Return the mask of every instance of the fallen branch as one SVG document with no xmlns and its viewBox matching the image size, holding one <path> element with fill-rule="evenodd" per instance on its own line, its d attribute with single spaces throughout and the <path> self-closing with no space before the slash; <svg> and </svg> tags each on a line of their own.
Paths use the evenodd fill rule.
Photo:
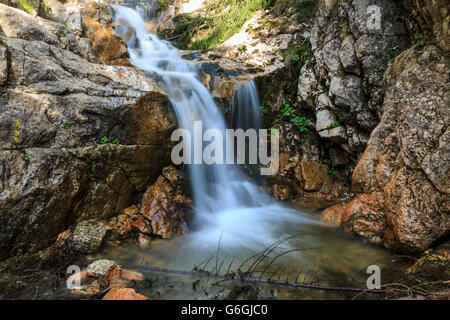
<svg viewBox="0 0 450 320">
<path fill-rule="evenodd" d="M 389 292 L 388 290 L 368 289 L 345 287 L 324 286 L 300 283 L 281 281 L 269 280 L 257 278 L 235 276 L 231 277 L 223 274 L 215 274 L 209 273 L 208 276 L 214 278 L 218 278 L 234 280 L 238 280 L 244 282 L 258 283 L 262 283 L 283 286 L 287 286 L 297 288 L 302 288 L 333 291 L 351 292 L 366 293 L 381 294 L 385 294 Z M 151 266 L 143 265 L 124 265 L 123 268 L 129 269 L 142 270 L 166 273 L 172 274 L 185 275 L 190 275 L 203 276 L 204 274 L 200 272 L 171 269 Z"/>
</svg>

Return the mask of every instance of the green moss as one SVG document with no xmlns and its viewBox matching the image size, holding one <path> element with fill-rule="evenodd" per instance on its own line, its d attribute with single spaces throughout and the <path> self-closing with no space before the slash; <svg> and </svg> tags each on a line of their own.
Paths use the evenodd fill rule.
<svg viewBox="0 0 450 320">
<path fill-rule="evenodd" d="M 34 8 L 33 4 L 30 3 L 26 0 L 18 0 L 19 3 L 23 10 L 28 13 L 31 14 L 34 12 Z"/>
<path fill-rule="evenodd" d="M 0 46 L 2 46 L 6 48 L 7 48 L 7 44 L 4 42 L 3 38 L 0 37 Z"/>
</svg>

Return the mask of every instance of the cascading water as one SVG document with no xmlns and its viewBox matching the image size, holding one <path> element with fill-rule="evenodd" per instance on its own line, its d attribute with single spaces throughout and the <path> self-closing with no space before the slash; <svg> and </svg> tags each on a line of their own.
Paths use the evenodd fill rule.
<svg viewBox="0 0 450 320">
<path fill-rule="evenodd" d="M 260 105 L 258 93 L 254 81 L 252 80 L 245 84 L 240 86 L 237 90 L 232 100 L 231 104 L 231 108 L 230 127 L 235 129 L 240 128 L 246 130 L 250 128 L 259 129 L 261 125 L 261 120 L 259 108 Z"/>
<path fill-rule="evenodd" d="M 234 165 L 215 165 L 195 164 L 188 167 L 193 190 L 196 213 L 197 230 L 189 236 L 202 245 L 216 245 L 221 236 L 222 246 L 244 246 L 257 248 L 275 242 L 282 236 L 278 229 L 287 224 L 301 224 L 310 220 L 300 212 L 282 206 L 276 203 L 255 185 L 240 176 L 239 169 Z M 142 17 L 133 9 L 121 6 L 115 6 L 115 19 L 122 22 L 122 28 L 134 28 L 135 34 L 128 43 L 131 60 L 137 67 L 160 78 L 164 84 L 162 88 L 170 98 L 180 125 L 194 136 L 194 121 L 201 120 L 205 131 L 211 128 L 225 132 L 226 126 L 223 116 L 206 88 L 199 80 L 198 66 L 180 58 L 180 52 L 166 41 L 160 40 L 156 35 L 147 33 Z M 239 113 L 236 118 L 241 126 L 259 126 L 259 117 L 257 119 L 258 97 L 254 83 L 250 82 L 240 88 L 236 94 L 234 111 Z M 248 117 L 242 114 L 242 104 L 252 106 Z"/>
</svg>

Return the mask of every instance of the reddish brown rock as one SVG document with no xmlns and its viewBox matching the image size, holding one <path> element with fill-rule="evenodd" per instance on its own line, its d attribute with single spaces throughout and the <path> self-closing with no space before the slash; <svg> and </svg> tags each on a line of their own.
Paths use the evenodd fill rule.
<svg viewBox="0 0 450 320">
<path fill-rule="evenodd" d="M 134 289 L 128 288 L 111 288 L 108 292 L 102 299 L 103 300 L 148 300 L 148 298 L 142 295 L 136 293 Z"/>
<path fill-rule="evenodd" d="M 323 211 L 321 215 L 321 219 L 335 226 L 342 226 L 346 232 L 352 232 L 358 235 L 370 238 L 373 242 L 380 242 L 382 237 L 385 226 L 385 218 L 382 209 L 383 199 L 380 194 L 363 194 L 359 195 L 349 202 L 335 205 Z"/>
<path fill-rule="evenodd" d="M 127 45 L 114 30 L 111 25 L 111 20 L 108 15 L 101 11 L 105 9 L 102 8 L 100 4 L 92 3 L 93 7 L 82 9 L 83 33 L 84 37 L 89 38 L 92 42 L 92 51 L 96 57 L 100 59 L 102 63 L 109 65 L 131 66 Z"/>
<path fill-rule="evenodd" d="M 141 214 L 150 220 L 153 229 L 153 233 L 161 236 L 164 238 L 170 238 L 184 233 L 188 231 L 187 223 L 192 211 L 192 201 L 187 197 L 185 189 L 187 185 L 183 177 L 179 171 L 172 167 L 167 167 L 163 169 L 162 174 L 153 185 L 148 188 L 143 197 L 140 210 Z"/>
<path fill-rule="evenodd" d="M 301 165 L 301 169 L 303 181 L 303 189 L 308 192 L 315 191 L 319 191 L 323 188 L 330 190 L 333 183 L 329 175 L 329 170 L 327 165 L 322 164 L 315 162 L 310 162 L 302 158 Z"/>
</svg>

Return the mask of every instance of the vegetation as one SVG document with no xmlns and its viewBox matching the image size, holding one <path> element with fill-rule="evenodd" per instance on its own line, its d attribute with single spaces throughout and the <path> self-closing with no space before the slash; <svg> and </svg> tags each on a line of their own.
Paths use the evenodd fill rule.
<svg viewBox="0 0 450 320">
<path fill-rule="evenodd" d="M 178 37 L 177 44 L 180 48 L 193 49 L 213 49 L 239 31 L 243 24 L 258 10 L 269 8 L 271 1 L 267 0 L 214 0 L 206 6 L 202 15 L 182 14 L 177 16 L 173 19 L 177 25 L 173 33 Z"/>
<path fill-rule="evenodd" d="M 52 13 L 52 10 L 43 0 L 40 5 L 40 8 L 42 12 L 44 15 L 45 16 L 50 15 L 48 14 Z"/>
<path fill-rule="evenodd" d="M 34 8 L 33 4 L 32 4 L 26 0 L 18 0 L 18 1 L 23 9 L 23 10 L 29 14 L 32 14 L 34 12 Z"/>
<path fill-rule="evenodd" d="M 192 14 L 190 13 L 177 15 L 173 20 L 176 24 L 176 28 L 170 34 L 162 33 L 161 36 L 171 39 L 176 40 L 177 46 L 182 49 L 204 50 L 213 49 L 228 39 L 239 31 L 243 24 L 253 16 L 258 10 L 271 9 L 277 14 L 286 13 L 288 9 L 294 7 L 298 12 L 298 20 L 302 22 L 316 14 L 317 0 L 213 0 L 205 6 L 200 13 Z M 160 6 L 165 7 L 164 1 L 160 0 Z M 301 61 L 300 54 L 293 58 Z M 272 22 L 265 22 L 269 24 Z"/>
<path fill-rule="evenodd" d="M 331 123 L 326 127 L 326 130 L 332 130 L 330 129 L 336 128 L 340 126 L 340 123 L 337 121 L 335 121 Z"/>
</svg>

